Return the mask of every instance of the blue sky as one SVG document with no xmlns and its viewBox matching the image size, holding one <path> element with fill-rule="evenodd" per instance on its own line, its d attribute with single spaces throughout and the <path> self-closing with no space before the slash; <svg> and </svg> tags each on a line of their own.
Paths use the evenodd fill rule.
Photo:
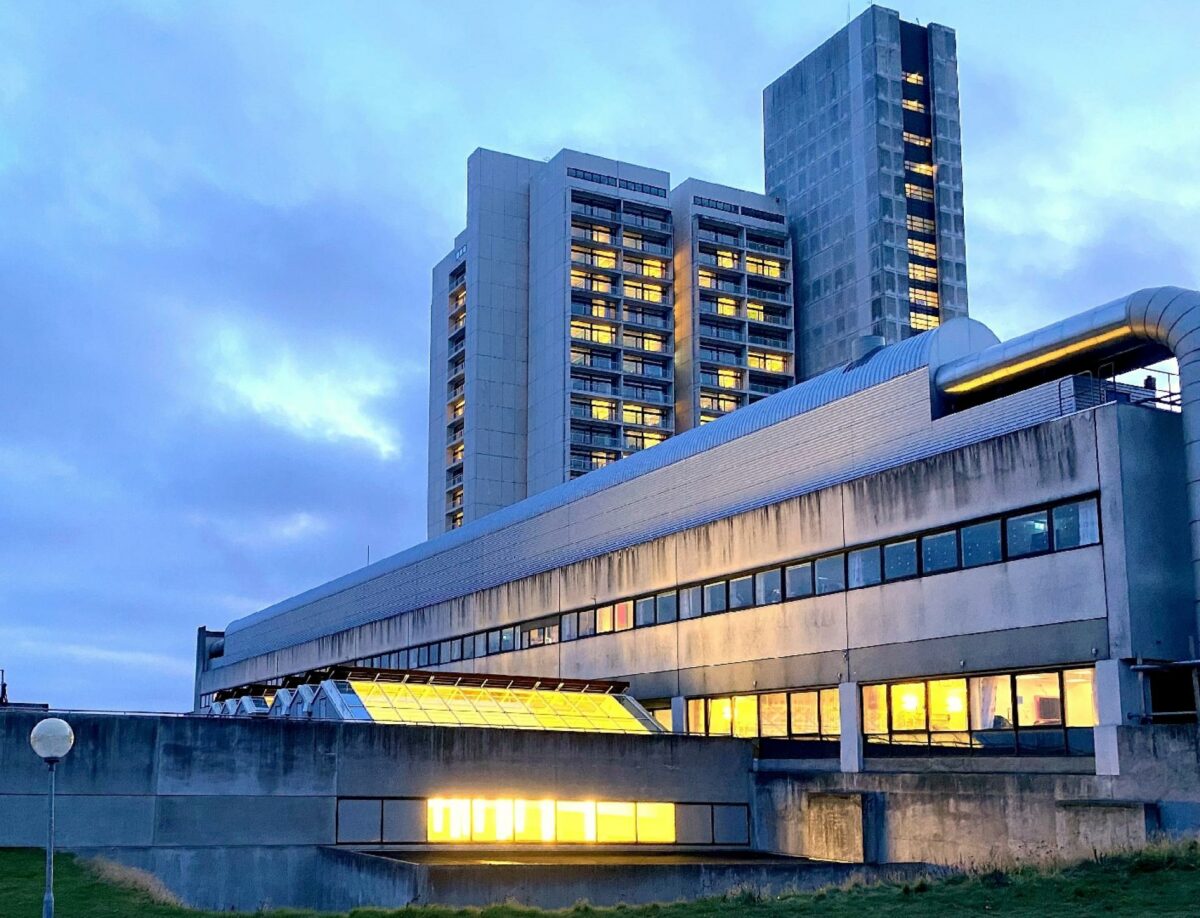
<svg viewBox="0 0 1200 918">
<path fill-rule="evenodd" d="M 196 626 L 217 626 L 339 574 L 422 539 L 429 272 L 464 222 L 466 156 L 479 145 L 541 159 L 567 146 L 723 183 L 761 189 L 761 88 L 847 21 L 845 2 L 481 3 L 6 3 L 0 4 L 0 570 L 0 658 L 17 699 L 91 708 L 182 709 L 190 704 Z M 970 311 L 1005 337 L 1149 284 L 1200 285 L 1200 73 L 1195 66 L 1200 4 L 906 2 L 901 15 L 959 30 Z"/>
</svg>

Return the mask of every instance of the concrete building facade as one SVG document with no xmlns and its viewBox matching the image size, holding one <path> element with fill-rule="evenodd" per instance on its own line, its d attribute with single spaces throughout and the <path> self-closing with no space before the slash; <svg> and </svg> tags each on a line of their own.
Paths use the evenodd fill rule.
<svg viewBox="0 0 1200 918">
<path fill-rule="evenodd" d="M 895 11 L 872 6 L 764 90 L 763 95 L 765 183 L 767 193 L 784 200 L 795 249 L 799 377 L 808 378 L 857 357 L 866 340 L 892 343 L 967 313 L 961 150 L 955 34 L 951 29 L 934 24 L 925 27 L 901 20 Z"/>
</svg>

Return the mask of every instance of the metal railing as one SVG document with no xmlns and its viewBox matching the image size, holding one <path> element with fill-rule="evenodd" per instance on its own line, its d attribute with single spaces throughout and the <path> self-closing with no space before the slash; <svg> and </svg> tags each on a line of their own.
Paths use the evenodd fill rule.
<svg viewBox="0 0 1200 918">
<path fill-rule="evenodd" d="M 738 237 L 722 234 L 707 230 L 699 229 L 696 234 L 698 239 L 702 240 L 735 247 L 741 247 L 741 242 Z"/>
<path fill-rule="evenodd" d="M 662 329 L 666 329 L 670 327 L 670 322 L 666 318 L 647 313 L 641 313 L 626 311 L 624 315 L 624 322 Z"/>
<path fill-rule="evenodd" d="M 625 361 L 622 368 L 624 373 L 634 375 L 665 379 L 670 377 L 670 369 L 658 364 L 644 362 L 640 363 Z"/>
<path fill-rule="evenodd" d="M 779 338 L 756 335 L 752 333 L 746 337 L 749 343 L 781 350 L 790 350 L 788 342 Z"/>
<path fill-rule="evenodd" d="M 747 239 L 744 247 L 748 250 L 787 257 L 786 245 L 774 245 L 755 241 Z"/>
<path fill-rule="evenodd" d="M 765 299 L 777 302 L 788 302 L 787 295 L 782 292 L 761 288 L 749 287 L 747 293 L 748 297 Z"/>
<path fill-rule="evenodd" d="M 634 400 L 659 404 L 667 405 L 671 403 L 669 397 L 664 393 L 653 390 L 639 390 L 628 387 L 624 387 L 622 391 L 623 397 Z"/>
</svg>

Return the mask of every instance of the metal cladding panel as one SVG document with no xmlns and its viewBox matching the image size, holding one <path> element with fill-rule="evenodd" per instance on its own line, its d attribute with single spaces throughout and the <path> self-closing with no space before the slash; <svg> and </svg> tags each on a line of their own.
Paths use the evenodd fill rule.
<svg viewBox="0 0 1200 918">
<path fill-rule="evenodd" d="M 833 371 L 589 475 L 232 624 L 226 632 L 225 654 L 215 665 L 224 665 L 425 607 L 642 542 L 1026 426 L 1062 413 L 1056 389 L 1037 389 L 933 422 L 930 415 L 929 382 L 925 365 L 936 346 L 936 331 L 884 349 L 855 365 Z"/>
</svg>

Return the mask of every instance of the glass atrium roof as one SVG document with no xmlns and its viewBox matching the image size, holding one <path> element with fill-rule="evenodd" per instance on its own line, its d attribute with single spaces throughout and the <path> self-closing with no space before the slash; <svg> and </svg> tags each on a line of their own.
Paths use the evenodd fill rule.
<svg viewBox="0 0 1200 918">
<path fill-rule="evenodd" d="M 218 696 L 228 696 L 227 711 L 217 710 L 220 700 L 211 713 L 267 714 L 290 719 L 319 719 L 398 724 L 637 734 L 664 732 L 661 727 L 637 701 L 624 694 L 626 683 L 461 673 L 331 667 L 287 678 L 283 689 L 254 686 L 224 690 Z M 247 695 L 261 696 L 251 702 Z"/>
</svg>

